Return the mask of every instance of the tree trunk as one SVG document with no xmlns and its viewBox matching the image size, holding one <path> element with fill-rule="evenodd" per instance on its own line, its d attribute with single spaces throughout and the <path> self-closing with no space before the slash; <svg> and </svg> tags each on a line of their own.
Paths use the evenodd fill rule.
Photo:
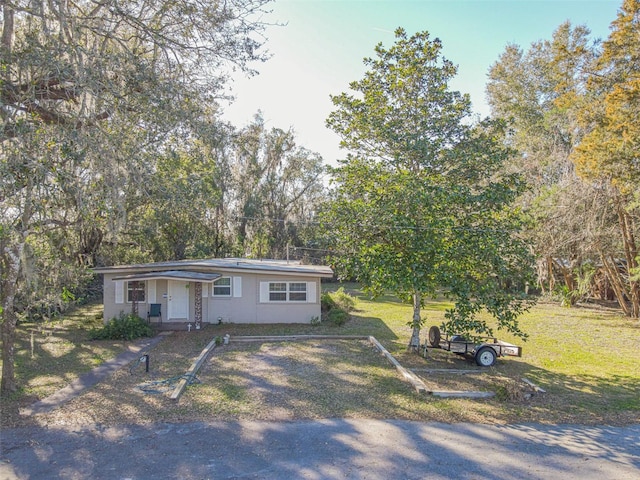
<svg viewBox="0 0 640 480">
<path fill-rule="evenodd" d="M 412 335 L 409 344 L 407 348 L 415 353 L 419 352 L 420 342 L 421 318 L 421 293 L 416 291 L 413 295 L 413 304 Z"/>
<path fill-rule="evenodd" d="M 555 288 L 555 277 L 554 273 L 553 264 L 554 263 L 552 257 L 547 257 L 548 278 L 549 280 L 549 293 L 553 293 L 553 292 Z"/>
<path fill-rule="evenodd" d="M 12 6 L 8 5 L 9 1 L 2 1 L 0 4 L 2 6 L 3 14 L 3 26 L 2 33 L 0 41 L 1 46 L 4 51 L 2 53 L 7 56 L 11 55 L 12 49 L 14 25 L 14 10 Z"/>
<path fill-rule="evenodd" d="M 563 263 L 564 260 L 560 259 L 552 261 L 562 276 L 568 293 L 568 298 L 565 300 L 568 300 L 571 307 L 577 303 L 578 297 L 574 293 L 576 289 L 576 284 L 574 276 L 572 267 L 574 263 L 572 261 L 570 266 L 566 267 Z"/>
<path fill-rule="evenodd" d="M 15 378 L 15 354 L 14 350 L 16 334 L 17 316 L 15 309 L 15 297 L 22 267 L 23 255 L 29 232 L 28 227 L 32 214 L 32 199 L 31 194 L 33 187 L 33 180 L 30 176 L 27 183 L 21 217 L 20 226 L 22 230 L 15 232 L 8 229 L 0 229 L 0 304 L 2 308 L 0 315 L 2 319 L 1 331 L 2 341 L 2 378 L 0 382 L 0 394 L 11 393 L 17 391 L 17 384 Z"/>
<path fill-rule="evenodd" d="M 600 251 L 600 255 L 604 270 L 617 301 L 624 314 L 632 318 L 640 318 L 640 282 L 631 279 L 631 272 L 638 268 L 638 252 L 635 240 L 635 230 L 633 219 L 624 207 L 621 197 L 616 195 L 615 203 L 624 250 L 624 263 L 612 256 Z"/>
<path fill-rule="evenodd" d="M 626 266 L 626 271 L 623 278 L 627 279 L 626 292 L 630 305 L 627 315 L 636 318 L 640 318 L 640 282 L 631 279 L 631 272 L 638 267 L 637 259 L 638 255 L 638 251 L 635 240 L 635 231 L 633 218 L 624 207 L 621 199 L 618 195 L 616 199 L 616 206 L 625 254 Z"/>
<path fill-rule="evenodd" d="M 616 299 L 625 316 L 632 316 L 632 310 L 627 299 L 625 288 L 623 281 L 620 274 L 621 273 L 616 261 L 612 256 L 607 256 L 601 252 L 600 255 L 604 270 L 606 275 L 613 290 Z"/>
<path fill-rule="evenodd" d="M 2 267 L 2 271 L 0 279 L 0 296 L 2 311 L 0 315 L 2 319 L 1 331 L 2 341 L 2 378 L 0 384 L 0 393 L 9 393 L 14 392 L 18 389 L 15 378 L 14 359 L 15 361 L 14 349 L 17 321 L 17 317 L 14 306 L 15 293 L 20 270 L 21 251 L 24 244 L 21 244 L 13 249 L 8 245 L 2 245 L 2 251 L 0 251 L 0 263 Z"/>
</svg>

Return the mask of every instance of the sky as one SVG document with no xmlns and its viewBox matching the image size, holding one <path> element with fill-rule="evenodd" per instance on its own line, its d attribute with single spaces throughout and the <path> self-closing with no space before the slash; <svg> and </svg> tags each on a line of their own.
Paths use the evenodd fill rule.
<svg viewBox="0 0 640 480">
<path fill-rule="evenodd" d="M 394 44 L 394 29 L 403 27 L 409 36 L 419 31 L 429 31 L 431 38 L 439 38 L 443 45 L 443 56 L 459 66 L 458 75 L 450 84 L 451 89 L 470 94 L 474 113 L 484 117 L 491 113 L 484 97 L 488 69 L 497 61 L 507 44 L 516 44 L 526 49 L 535 41 L 549 39 L 560 24 L 568 20 L 574 25 L 586 25 L 592 32 L 593 38 L 605 38 L 623 0 L 298 0 L 277 0 L 266 7 L 272 11 L 261 18 L 270 24 L 265 33 L 265 47 L 272 56 L 267 62 L 253 65 L 260 75 L 249 78 L 237 74 L 231 86 L 235 101 L 224 107 L 223 117 L 238 127 L 246 126 L 260 110 L 268 128 L 294 129 L 297 144 L 321 155 L 326 164 L 333 165 L 347 154 L 339 148 L 339 137 L 325 127 L 326 118 L 334 108 L 329 96 L 349 91 L 349 83 L 362 78 L 365 71 L 362 58 L 374 56 L 374 47 L 381 42 L 387 48 Z"/>
</svg>

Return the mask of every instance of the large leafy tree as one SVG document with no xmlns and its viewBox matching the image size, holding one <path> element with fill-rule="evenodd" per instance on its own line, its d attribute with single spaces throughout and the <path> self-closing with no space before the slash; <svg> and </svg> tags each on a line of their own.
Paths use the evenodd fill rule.
<svg viewBox="0 0 640 480">
<path fill-rule="evenodd" d="M 637 268 L 638 211 L 637 206 L 637 116 L 639 109 L 636 89 L 638 78 L 638 1 L 625 1 L 618 17 L 613 23 L 611 35 L 601 46 L 591 40 L 587 28 L 564 23 L 554 33 L 552 39 L 536 42 L 526 51 L 510 44 L 490 71 L 487 92 L 494 116 L 507 119 L 514 130 L 508 140 L 521 154 L 511 166 L 524 174 L 533 187 L 519 200 L 533 220 L 528 233 L 539 259 L 539 282 L 548 279 L 551 289 L 554 271 L 562 274 L 569 303 L 577 300 L 584 292 L 589 273 L 597 267 L 605 280 L 594 288 L 596 294 L 608 297 L 610 288 L 627 315 L 637 317 L 640 311 L 640 289 L 632 274 Z"/>
<path fill-rule="evenodd" d="M 105 260 L 111 264 L 162 261 L 209 256 L 228 256 L 230 243 L 225 232 L 224 221 L 224 202 L 229 189 L 228 146 L 232 130 L 231 126 L 219 121 L 212 113 L 191 121 L 188 129 L 177 130 L 163 145 L 163 151 L 158 153 L 150 164 L 153 168 L 142 175 L 143 181 L 136 195 L 130 195 L 126 205 L 127 222 L 118 236 L 118 243 L 106 245 L 101 251 Z"/>
<path fill-rule="evenodd" d="M 583 104 L 581 119 L 589 131 L 577 148 L 573 158 L 581 174 L 589 178 L 608 179 L 623 192 L 636 190 L 640 175 L 639 159 L 640 155 L 640 0 L 625 0 L 617 17 L 612 23 L 610 36 L 603 44 L 602 53 L 598 59 L 596 70 L 589 80 L 587 96 L 590 101 Z"/>
<path fill-rule="evenodd" d="M 126 222 L 127 206 L 136 197 L 143 197 L 145 181 L 154 170 L 154 160 L 171 134 L 184 129 L 213 101 L 223 82 L 226 65 L 248 69 L 248 62 L 262 58 L 254 33 L 262 28 L 253 16 L 268 0 L 192 1 L 94 0 L 37 2 L 24 0 L 0 2 L 3 17 L 0 43 L 0 188 L 0 291 L 3 353 L 2 392 L 17 389 L 13 367 L 13 345 L 18 314 L 25 305 L 15 304 L 29 287 L 38 293 L 45 284 L 58 294 L 77 279 L 60 276 L 60 282 L 51 283 L 48 272 L 61 264 L 76 264 L 80 269 L 95 260 L 95 252 L 103 240 L 116 241 L 115 235 Z"/>
<path fill-rule="evenodd" d="M 252 122 L 234 134 L 232 158 L 230 169 L 233 190 L 228 197 L 228 212 L 234 216 L 235 236 L 239 252 L 246 256 L 282 258 L 287 255 L 287 246 L 305 246 L 305 227 L 314 221 L 317 207 L 324 195 L 322 158 L 317 154 L 297 144 L 294 131 L 274 127 L 268 128 L 261 114 L 257 114 Z"/>
<path fill-rule="evenodd" d="M 611 192 L 609 204 L 619 226 L 618 249 L 612 250 L 601 244 L 597 245 L 602 265 L 610 279 L 619 304 L 626 314 L 635 318 L 640 318 L 640 281 L 631 274 L 639 271 L 638 224 L 640 212 L 638 208 L 640 171 L 640 0 L 624 0 L 616 20 L 612 22 L 610 35 L 605 42 L 594 73 L 589 80 L 580 113 L 581 124 L 589 131 L 576 148 L 572 156 L 579 173 L 589 181 L 596 182 Z"/>
<path fill-rule="evenodd" d="M 506 173 L 503 167 L 512 152 L 504 146 L 502 124 L 487 122 L 473 124 L 470 120 L 470 99 L 447 87 L 458 68 L 441 55 L 442 43 L 424 31 L 409 37 L 403 29 L 397 29 L 395 44 L 388 50 L 380 44 L 375 47 L 376 57 L 363 60 L 368 69 L 363 79 L 350 84 L 351 92 L 331 97 L 336 108 L 326 122 L 342 139 L 341 145 L 352 153 L 333 171 L 334 197 L 324 213 L 324 228 L 340 253 L 334 260 L 342 276 L 358 278 L 374 295 L 388 289 L 413 302 L 411 349 L 420 345 L 421 308 L 425 299 L 441 291 L 455 300 L 454 307 L 446 313 L 445 331 L 474 335 L 493 334 L 492 328 L 479 312 L 484 309 L 497 319 L 498 327 L 524 337 L 516 317 L 527 308 L 527 302 L 517 291 L 522 291 L 531 267 L 526 247 L 516 236 L 520 223 L 518 211 L 509 207 L 524 187 L 518 176 Z"/>
<path fill-rule="evenodd" d="M 592 202 L 602 200 L 599 190 L 579 178 L 569 157 L 584 133 L 577 120 L 577 112 L 580 101 L 578 94 L 586 85 L 597 51 L 587 28 L 564 23 L 553 34 L 552 39 L 534 42 L 526 52 L 516 45 L 508 45 L 498 60 L 490 69 L 487 96 L 494 117 L 506 119 L 511 126 L 508 143 L 522 154 L 512 158 L 512 168 L 523 175 L 530 187 L 519 200 L 531 220 L 526 234 L 534 249 L 538 265 L 538 284 L 543 289 L 555 290 L 554 273 L 561 273 L 568 302 L 575 302 L 578 298 L 576 272 L 582 263 L 594 257 L 585 227 L 593 218 Z"/>
<path fill-rule="evenodd" d="M 209 236 L 216 234 L 216 220 L 214 213 L 221 200 L 221 192 L 216 183 L 218 175 L 216 164 L 203 155 L 201 150 L 196 147 L 187 149 L 182 148 L 170 152 L 158 159 L 158 169 L 150 179 L 150 193 L 152 201 L 144 203 L 137 233 L 148 240 L 153 260 L 177 260 L 211 255 L 210 248 L 215 246 L 215 239 Z"/>
</svg>

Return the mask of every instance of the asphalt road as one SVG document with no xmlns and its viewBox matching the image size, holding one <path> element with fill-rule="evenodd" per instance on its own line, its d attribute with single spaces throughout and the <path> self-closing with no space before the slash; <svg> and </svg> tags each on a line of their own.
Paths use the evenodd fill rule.
<svg viewBox="0 0 640 480">
<path fill-rule="evenodd" d="M 0 432 L 0 479 L 185 479 L 485 479 L 529 479 L 640 480 L 640 424 L 623 428 L 608 427 L 527 425 L 500 426 L 341 419 L 333 420 L 276 423 L 264 422 L 229 422 L 139 425 L 74 429 L 60 427 L 9 429 Z"/>
</svg>

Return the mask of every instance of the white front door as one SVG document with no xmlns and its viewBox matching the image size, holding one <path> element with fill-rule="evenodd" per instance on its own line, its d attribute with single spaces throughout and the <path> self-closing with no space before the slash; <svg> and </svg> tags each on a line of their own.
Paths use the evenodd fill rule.
<svg viewBox="0 0 640 480">
<path fill-rule="evenodd" d="M 168 282 L 168 321 L 175 320 L 187 320 L 189 311 L 189 291 L 187 282 L 170 280 Z"/>
</svg>

